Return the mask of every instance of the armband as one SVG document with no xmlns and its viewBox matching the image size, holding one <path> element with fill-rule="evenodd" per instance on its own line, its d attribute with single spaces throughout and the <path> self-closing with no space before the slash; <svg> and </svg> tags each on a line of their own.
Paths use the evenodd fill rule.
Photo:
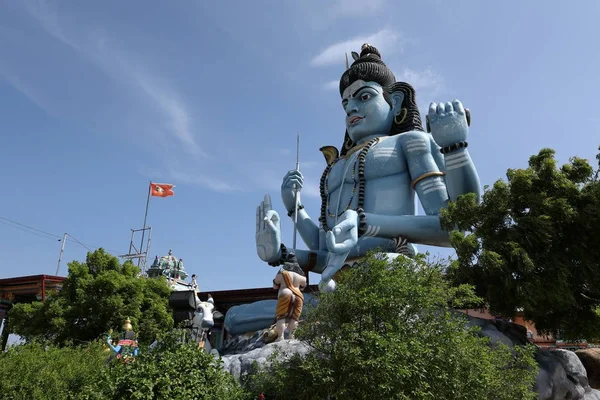
<svg viewBox="0 0 600 400">
<path fill-rule="evenodd" d="M 467 148 L 468 146 L 468 142 L 464 141 L 460 142 L 458 142 L 453 144 L 449 146 L 443 147 L 439 150 L 442 154 L 446 154 L 452 152 L 461 148 Z"/>
</svg>

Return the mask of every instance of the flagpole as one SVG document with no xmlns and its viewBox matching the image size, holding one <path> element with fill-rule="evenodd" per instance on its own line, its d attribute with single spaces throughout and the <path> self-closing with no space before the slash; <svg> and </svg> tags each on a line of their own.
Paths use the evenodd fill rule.
<svg viewBox="0 0 600 400">
<path fill-rule="evenodd" d="M 143 254 L 143 248 L 145 232 L 147 220 L 148 211 L 150 198 L 151 196 L 151 189 L 152 183 L 151 181 L 149 182 L 147 200 L 146 204 L 144 220 L 142 232 L 142 236 L 140 248 L 139 252 Z M 141 258 L 139 258 L 138 261 L 138 266 L 139 268 L 141 262 Z M 145 269 L 142 273 L 143 274 L 145 273 Z"/>
</svg>

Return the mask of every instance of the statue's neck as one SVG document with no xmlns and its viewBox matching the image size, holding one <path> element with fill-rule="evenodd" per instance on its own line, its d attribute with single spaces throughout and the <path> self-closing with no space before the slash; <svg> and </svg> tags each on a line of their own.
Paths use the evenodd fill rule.
<svg viewBox="0 0 600 400">
<path fill-rule="evenodd" d="M 373 135 L 367 136 L 363 138 L 360 139 L 357 143 L 357 145 L 360 145 L 365 143 L 373 139 L 383 136 L 384 135 L 379 134 L 375 134 Z"/>
</svg>

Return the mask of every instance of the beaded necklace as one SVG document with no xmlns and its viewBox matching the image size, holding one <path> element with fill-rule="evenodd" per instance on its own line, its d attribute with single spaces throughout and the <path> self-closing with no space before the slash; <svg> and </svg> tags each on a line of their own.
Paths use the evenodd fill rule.
<svg viewBox="0 0 600 400">
<path fill-rule="evenodd" d="M 357 209 L 362 209 L 364 205 L 364 193 L 365 187 L 364 170 L 366 157 L 368 152 L 372 146 L 379 142 L 379 137 L 371 140 L 361 149 L 353 166 L 353 178 L 354 184 L 351 195 L 350 200 L 344 210 L 337 215 L 337 217 L 341 216 L 344 212 L 350 208 L 353 199 L 358 186 L 358 200 Z M 326 232 L 332 229 L 327 224 L 327 216 L 332 217 L 336 217 L 336 214 L 332 214 L 329 209 L 329 205 L 330 195 L 328 189 L 328 180 L 330 172 L 333 167 L 339 159 L 339 158 L 326 167 L 320 181 L 321 209 L 321 215 L 319 218 L 323 228 Z M 340 187 L 340 197 L 341 195 L 345 177 L 343 175 Z M 358 182 L 355 178 L 357 163 L 358 165 Z"/>
</svg>

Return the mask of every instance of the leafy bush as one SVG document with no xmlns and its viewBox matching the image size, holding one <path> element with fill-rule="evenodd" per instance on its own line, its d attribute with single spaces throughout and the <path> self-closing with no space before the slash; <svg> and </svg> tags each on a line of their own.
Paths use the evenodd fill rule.
<svg viewBox="0 0 600 400">
<path fill-rule="evenodd" d="M 389 262 L 370 255 L 361 266 L 345 271 L 335 292 L 320 294 L 318 305 L 308 310 L 306 320 L 298 332 L 298 337 L 311 345 L 315 350 L 304 357 L 296 356 L 285 362 L 275 362 L 272 367 L 252 375 L 245 384 L 250 393 L 264 393 L 266 399 L 490 399 L 534 399 L 533 386 L 537 370 L 530 347 L 518 347 L 513 350 L 502 344 L 490 344 L 487 338 L 479 337 L 476 328 L 467 328 L 465 317 L 450 307 L 473 303 L 476 299 L 470 286 L 449 287 L 444 280 L 441 265 L 427 265 L 422 258 L 412 261 L 402 258 Z"/>
<path fill-rule="evenodd" d="M 112 363 L 110 369 L 105 369 L 97 388 L 85 393 L 85 399 L 134 399 L 138 400 L 163 399 L 187 399 L 234 400 L 244 398 L 244 392 L 233 379 L 230 374 L 222 369 L 220 362 L 213 356 L 198 348 L 197 344 L 191 343 L 181 343 L 185 333 L 181 330 L 174 330 L 159 337 L 158 345 L 152 350 L 146 349 L 132 362 L 127 364 L 118 362 Z"/>
<path fill-rule="evenodd" d="M 100 343 L 94 343 L 85 347 L 66 347 L 62 348 L 35 342 L 10 347 L 6 353 L 0 353 L 0 397 L 5 400 L 38 400 L 46 399 L 50 400 L 77 399 L 79 393 L 92 390 L 100 376 L 103 364 L 109 355 Z"/>
</svg>

